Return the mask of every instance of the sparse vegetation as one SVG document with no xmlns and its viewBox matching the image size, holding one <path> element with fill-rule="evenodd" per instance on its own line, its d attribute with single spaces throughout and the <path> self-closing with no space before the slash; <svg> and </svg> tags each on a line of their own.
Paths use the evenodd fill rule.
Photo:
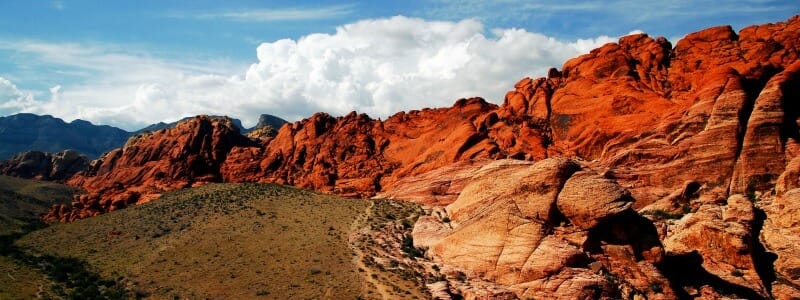
<svg viewBox="0 0 800 300">
<path fill-rule="evenodd" d="M 744 276 L 744 274 L 741 270 L 737 269 L 733 269 L 731 272 L 731 275 L 736 277 L 740 277 Z"/>
<path fill-rule="evenodd" d="M 385 292 L 397 298 L 426 298 L 424 271 L 408 257 L 422 257 L 422 251 L 413 247 L 410 231 L 421 210 L 416 204 L 378 200 L 368 201 L 316 194 L 305 190 L 270 184 L 212 184 L 201 187 L 165 193 L 159 200 L 68 224 L 55 224 L 47 228 L 35 222 L 25 232 L 0 240 L 0 251 L 7 253 L 12 249 L 31 261 L 29 265 L 10 260 L 19 269 L 34 270 L 18 282 L 26 284 L 4 288 L 0 281 L 0 298 L 19 298 L 20 286 L 32 286 L 24 298 L 36 297 L 36 286 L 46 286 L 53 298 L 195 298 L 243 298 L 254 297 L 319 298 L 326 294 L 336 298 L 374 297 Z M 364 269 L 354 264 L 351 245 L 365 252 Z M 385 286 L 379 294 L 375 284 L 364 284 L 364 275 Z M 360 238 L 352 239 L 355 230 L 367 229 Z M 4 270 L 7 256 L 0 256 L 0 272 Z M 395 241 L 387 240 L 397 230 L 402 233 Z M 34 264 L 46 266 L 37 271 L 32 268 Z"/>
<path fill-rule="evenodd" d="M 257 296 L 258 291 L 269 291 L 268 298 L 277 295 L 289 298 L 319 298 L 330 288 L 333 298 L 353 298 L 362 292 L 361 282 L 348 247 L 348 235 L 352 224 L 368 205 L 367 201 L 318 194 L 297 188 L 268 184 L 210 184 L 202 187 L 169 192 L 156 201 L 73 223 L 61 224 L 33 232 L 21 238 L 16 244 L 26 253 L 81 258 L 103 278 L 124 277 L 129 287 L 155 298 L 244 298 Z"/>
<path fill-rule="evenodd" d="M 759 201 L 760 200 L 758 196 L 755 192 L 754 190 L 748 190 L 746 194 L 747 197 L 750 202 L 754 203 Z"/>
<path fill-rule="evenodd" d="M 403 239 L 402 244 L 402 250 L 411 258 L 423 257 L 423 252 L 413 246 L 413 238 L 410 234 L 406 234 Z"/>
<path fill-rule="evenodd" d="M 685 211 L 686 211 L 685 207 L 682 209 L 685 213 L 671 213 L 663 210 L 657 209 L 657 210 L 641 212 L 645 215 L 650 215 L 658 219 L 679 219 L 683 217 L 686 213 Z M 691 211 L 691 208 L 688 209 Z"/>
<path fill-rule="evenodd" d="M 654 282 L 650 282 L 648 286 L 651 291 L 657 293 L 662 293 L 663 291 L 662 283 L 661 282 L 653 281 Z"/>
<path fill-rule="evenodd" d="M 682 207 L 682 211 L 684 215 L 692 212 L 692 208 L 688 205 L 685 205 L 685 203 Z"/>
</svg>

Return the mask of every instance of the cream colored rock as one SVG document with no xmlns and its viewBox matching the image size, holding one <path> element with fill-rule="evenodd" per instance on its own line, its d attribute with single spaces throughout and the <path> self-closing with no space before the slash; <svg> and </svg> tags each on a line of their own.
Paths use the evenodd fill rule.
<svg viewBox="0 0 800 300">
<path fill-rule="evenodd" d="M 476 173 L 460 194 L 458 200 L 447 206 L 447 215 L 453 220 L 447 226 L 441 222 L 441 216 L 422 217 L 414 229 L 415 245 L 429 249 L 426 255 L 439 263 L 467 271 L 472 279 L 486 280 L 508 287 L 520 298 L 554 298 L 573 299 L 618 298 L 621 292 L 608 281 L 599 270 L 592 271 L 588 264 L 593 260 L 587 254 L 586 244 L 599 245 L 607 240 L 605 235 L 592 236 L 587 229 L 608 221 L 614 216 L 626 212 L 631 215 L 620 216 L 619 222 L 634 222 L 633 218 L 643 219 L 630 209 L 631 199 L 625 190 L 612 181 L 590 172 L 577 172 L 581 167 L 574 161 L 562 159 L 547 159 L 531 165 L 500 163 L 505 169 L 487 165 Z M 637 251 L 625 257 L 626 261 L 618 269 L 642 278 L 641 283 L 628 285 L 639 287 L 648 283 L 647 278 L 664 279 L 650 261 L 659 261 L 661 247 L 650 248 L 636 244 Z M 569 215 L 562 212 L 557 204 L 561 195 L 567 195 L 563 200 L 576 202 L 587 195 L 577 191 L 579 184 L 586 184 L 592 192 L 591 199 L 599 199 L 596 205 L 583 204 L 585 210 L 578 210 L 576 205 L 565 205 L 571 210 Z M 639 233 L 621 228 L 629 225 L 616 224 L 607 229 L 618 233 L 607 236 L 618 242 L 630 243 L 642 238 Z M 583 226 L 564 226 L 564 215 L 571 217 Z M 571 192 L 563 194 L 571 180 L 576 185 Z M 598 258 L 602 259 L 606 257 L 601 248 L 591 248 L 600 250 Z M 611 266 L 610 262 L 604 261 L 599 266 Z M 665 293 L 674 296 L 667 286 Z"/>
<path fill-rule="evenodd" d="M 414 225 L 412 232 L 414 247 L 426 249 L 439 242 L 440 239 L 450 233 L 453 229 L 448 224 L 444 223 L 438 216 L 421 216 Z"/>
<path fill-rule="evenodd" d="M 531 165 L 531 162 L 507 159 L 495 161 L 491 160 L 461 161 L 423 173 L 405 177 L 388 186 L 382 191 L 376 194 L 374 198 L 379 199 L 391 199 L 414 202 L 427 206 L 445 206 L 454 202 L 464 188 L 472 179 L 481 168 L 492 166 L 500 168 L 506 165 L 517 164 Z"/>
<path fill-rule="evenodd" d="M 585 264 L 589 259 L 582 250 L 568 243 L 562 239 L 551 236 L 546 236 L 526 261 L 522 268 L 519 280 L 521 282 L 533 281 L 557 274 L 566 267 Z"/>
<path fill-rule="evenodd" d="M 563 189 L 558 195 L 557 205 L 562 214 L 570 220 L 577 227 L 585 230 L 590 229 L 607 219 L 627 210 L 631 208 L 633 201 L 629 193 L 612 180 L 603 177 L 595 173 L 583 171 L 575 174 L 565 183 Z"/>
<path fill-rule="evenodd" d="M 783 173 L 779 177 L 776 183 L 775 190 L 777 195 L 781 196 L 790 190 L 800 187 L 800 156 L 797 156 L 788 163 Z"/>
<path fill-rule="evenodd" d="M 486 165 L 477 171 L 471 182 L 464 187 L 457 201 L 447 206 L 448 215 L 453 222 L 463 222 L 475 217 L 491 206 L 503 202 L 512 202 L 524 217 L 540 220 L 547 220 L 558 192 L 572 173 L 580 169 L 579 165 L 571 160 L 553 158 L 533 163 L 510 160 L 515 163 L 510 163 L 506 160 Z"/>
<path fill-rule="evenodd" d="M 773 286 L 773 295 L 777 298 L 787 299 L 800 294 L 800 289 L 796 288 L 800 285 L 800 189 L 793 189 L 788 191 L 783 195 L 778 197 L 764 210 L 767 214 L 761 233 L 760 238 L 768 252 L 774 253 L 778 256 L 774 263 L 774 267 L 778 283 L 783 281 L 790 284 L 778 284 Z"/>
<path fill-rule="evenodd" d="M 527 257 L 537 246 L 545 234 L 543 224 L 525 218 L 507 201 L 504 206 L 497 206 L 487 213 L 462 223 L 449 234 L 439 239 L 439 241 L 430 247 L 428 255 L 438 258 L 451 265 L 475 272 L 483 277 L 494 280 L 500 275 L 506 276 L 510 273 L 519 273 L 512 268 L 516 266 L 522 266 Z M 506 252 L 501 262 L 501 258 L 506 244 L 511 245 L 516 251 Z M 527 253 L 518 253 L 522 251 Z"/>
<path fill-rule="evenodd" d="M 548 277 L 532 281 L 514 285 L 510 287 L 521 299 L 619 299 L 619 295 L 613 293 L 614 287 L 600 275 L 592 273 L 590 269 L 576 268 L 564 268 L 558 273 Z"/>
<path fill-rule="evenodd" d="M 447 281 L 440 281 L 432 283 L 426 284 L 431 297 L 431 299 L 438 300 L 451 300 L 452 298 L 449 293 L 450 288 Z"/>
<path fill-rule="evenodd" d="M 604 245 L 602 254 L 594 255 L 594 257 L 603 263 L 607 270 L 622 279 L 621 286 L 621 291 L 624 298 L 629 299 L 636 296 L 640 296 L 644 292 L 647 299 L 673 299 L 677 297 L 675 293 L 670 286 L 667 278 L 663 276 L 654 264 L 647 260 L 637 260 L 635 251 L 631 245 Z M 655 284 L 660 288 L 656 291 L 650 286 Z"/>
</svg>

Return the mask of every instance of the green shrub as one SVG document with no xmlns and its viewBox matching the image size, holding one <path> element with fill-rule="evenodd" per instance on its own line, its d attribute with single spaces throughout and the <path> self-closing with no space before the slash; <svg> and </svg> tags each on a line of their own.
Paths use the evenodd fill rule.
<svg viewBox="0 0 800 300">
<path fill-rule="evenodd" d="M 651 215 L 659 219 L 678 219 L 682 218 L 684 214 L 674 214 L 663 210 L 658 209 L 653 211 L 648 211 L 641 213 L 647 215 Z"/>
<path fill-rule="evenodd" d="M 402 251 L 404 252 L 411 258 L 423 257 L 423 254 L 421 250 L 414 247 L 413 244 L 413 238 L 410 234 L 406 234 L 403 239 L 402 244 Z"/>
<path fill-rule="evenodd" d="M 655 282 L 650 282 L 649 285 L 650 290 L 656 293 L 662 293 L 663 291 L 662 283 L 661 282 L 653 281 Z"/>
</svg>

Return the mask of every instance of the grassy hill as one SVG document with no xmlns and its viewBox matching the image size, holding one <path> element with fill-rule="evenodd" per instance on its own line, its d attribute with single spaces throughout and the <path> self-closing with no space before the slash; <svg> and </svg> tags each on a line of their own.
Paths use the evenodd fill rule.
<svg viewBox="0 0 800 300">
<path fill-rule="evenodd" d="M 77 190 L 71 187 L 55 183 L 23 179 L 0 175 L 0 236 L 21 232 L 27 227 L 38 226 L 40 216 L 48 210 L 52 205 L 67 203 L 72 199 L 72 196 Z"/>
<path fill-rule="evenodd" d="M 386 266 L 374 263 L 373 255 L 378 252 L 387 253 L 385 241 L 404 237 L 420 210 L 414 204 L 340 198 L 285 186 L 266 184 L 212 184 L 201 187 L 165 193 L 159 200 L 68 224 L 56 224 L 21 236 L 12 244 L 19 257 L 55 267 L 34 270 L 30 275 L 41 281 L 42 275 L 56 286 L 51 294 L 81 297 L 103 292 L 115 297 L 122 291 L 130 298 L 148 297 L 156 299 L 215 299 L 328 299 L 425 298 L 422 272 L 413 268 L 409 258 L 384 259 Z M 70 275 L 58 275 L 64 264 L 71 274 L 76 270 L 92 280 L 58 281 L 59 276 L 71 279 Z M 376 244 L 373 234 L 387 234 Z M 401 253 L 399 245 L 395 254 Z"/>
<path fill-rule="evenodd" d="M 47 211 L 53 204 L 67 203 L 71 200 L 72 196 L 77 190 L 68 186 L 46 182 L 9 177 L 0 175 L 0 276 L 4 276 L 0 282 L 0 299 L 30 299 L 39 296 L 46 297 L 51 294 L 49 289 L 53 284 L 44 272 L 25 263 L 11 250 L 11 243 L 26 232 L 45 226 L 39 219 L 40 215 Z"/>
</svg>

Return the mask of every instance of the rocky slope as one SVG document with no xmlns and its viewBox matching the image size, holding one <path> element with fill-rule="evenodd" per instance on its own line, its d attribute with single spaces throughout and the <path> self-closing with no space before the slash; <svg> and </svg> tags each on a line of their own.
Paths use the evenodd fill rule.
<svg viewBox="0 0 800 300">
<path fill-rule="evenodd" d="M 428 257 L 466 271 L 473 278 L 498 284 L 519 297 L 650 297 L 717 297 L 728 295 L 788 298 L 800 293 L 797 261 L 800 251 L 786 236 L 796 235 L 793 203 L 798 203 L 800 88 L 800 15 L 785 22 L 747 27 L 737 33 L 725 25 L 690 34 L 675 44 L 643 34 L 627 36 L 565 63 L 560 70 L 552 69 L 546 78 L 522 79 L 498 107 L 479 98 L 458 100 L 452 107 L 398 113 L 383 121 L 354 113 L 338 118 L 322 113 L 281 128 L 275 137 L 251 140 L 242 137 L 229 121 L 200 117 L 179 124 L 174 128 L 136 138 L 97 161 L 86 172 L 68 181 L 90 192 L 70 206 L 55 207 L 47 218 L 70 221 L 153 199 L 162 191 L 215 181 L 278 182 L 342 195 L 366 197 L 380 195 L 412 200 L 434 207 L 442 219 L 428 224 L 432 231 L 419 230 L 418 246 L 428 247 Z M 503 158 L 517 159 L 516 163 L 491 161 Z"/>
<path fill-rule="evenodd" d="M 0 160 L 8 159 L 21 152 L 28 151 L 56 152 L 68 149 L 73 149 L 93 159 L 105 152 L 122 145 L 132 134 L 119 128 L 102 125 L 94 125 L 86 121 L 78 120 L 67 123 L 62 120 L 48 115 L 40 116 L 32 114 L 23 113 L 0 118 Z"/>
</svg>

